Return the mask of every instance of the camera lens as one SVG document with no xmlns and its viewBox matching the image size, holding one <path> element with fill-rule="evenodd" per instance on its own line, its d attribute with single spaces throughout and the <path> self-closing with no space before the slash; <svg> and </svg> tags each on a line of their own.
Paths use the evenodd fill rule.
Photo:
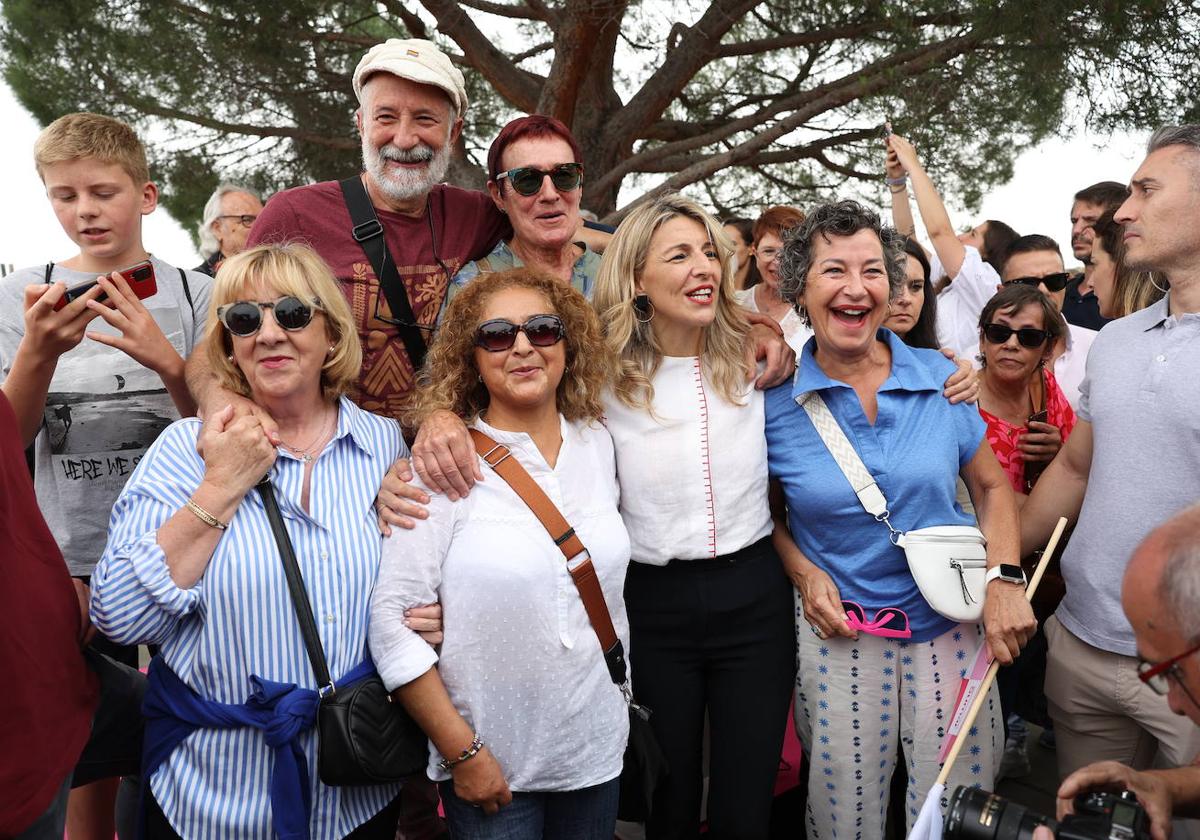
<svg viewBox="0 0 1200 840">
<path fill-rule="evenodd" d="M 944 826 L 944 840 L 1031 840 L 1035 828 L 1045 824 L 1054 830 L 1058 827 L 1053 820 L 1035 813 L 1023 806 L 1009 801 L 993 793 L 977 788 L 970 788 L 959 786 L 950 799 Z"/>
</svg>

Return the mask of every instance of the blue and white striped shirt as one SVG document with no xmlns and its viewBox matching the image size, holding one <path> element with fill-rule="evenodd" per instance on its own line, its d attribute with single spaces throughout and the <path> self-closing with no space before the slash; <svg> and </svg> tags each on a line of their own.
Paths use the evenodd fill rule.
<svg viewBox="0 0 1200 840">
<path fill-rule="evenodd" d="M 170 578 L 156 530 L 181 508 L 203 479 L 204 465 L 195 448 L 201 422 L 191 417 L 174 423 L 161 434 L 137 467 L 112 510 L 108 544 L 92 579 L 92 619 L 101 632 L 118 643 L 158 643 L 166 664 L 203 699 L 242 704 L 250 694 L 250 675 L 317 688 L 289 595 L 279 553 L 259 495 L 252 490 L 241 503 L 224 532 L 201 579 L 190 589 L 179 589 Z M 372 504 L 383 476 L 395 457 L 408 454 L 396 422 L 365 412 L 342 397 L 335 438 L 314 463 L 310 483 L 310 514 L 300 506 L 304 464 L 281 449 L 271 476 L 306 585 L 331 674 L 344 674 L 364 659 L 370 601 L 378 569 L 381 543 Z M 259 729 L 202 729 L 182 743 L 149 781 L 154 795 L 175 830 L 190 840 L 272 839 L 269 787 L 272 753 Z M 399 785 L 330 788 L 317 779 L 317 743 L 314 729 L 300 738 L 308 758 L 312 787 L 311 840 L 340 839 L 381 810 L 398 792 Z"/>
</svg>

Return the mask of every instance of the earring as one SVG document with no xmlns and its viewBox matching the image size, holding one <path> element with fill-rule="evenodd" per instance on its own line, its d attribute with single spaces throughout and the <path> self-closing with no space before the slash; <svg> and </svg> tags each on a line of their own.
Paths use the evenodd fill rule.
<svg viewBox="0 0 1200 840">
<path fill-rule="evenodd" d="M 654 316 L 655 312 L 653 304 L 645 293 L 640 293 L 633 299 L 633 307 L 635 311 L 635 318 L 638 322 L 643 324 L 650 323 Z M 647 317 L 638 317 L 642 315 Z"/>
<path fill-rule="evenodd" d="M 335 349 L 334 345 L 330 345 L 327 352 L 327 356 L 332 356 L 335 351 Z"/>
<path fill-rule="evenodd" d="M 228 354 L 230 355 L 227 355 L 227 359 L 230 363 L 234 363 L 234 357 L 232 354 Z"/>
</svg>

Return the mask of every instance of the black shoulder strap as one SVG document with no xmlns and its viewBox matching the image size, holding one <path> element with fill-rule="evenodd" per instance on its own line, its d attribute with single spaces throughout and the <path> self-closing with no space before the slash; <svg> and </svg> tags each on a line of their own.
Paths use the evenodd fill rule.
<svg viewBox="0 0 1200 840">
<path fill-rule="evenodd" d="M 360 244 L 378 279 L 381 291 L 385 296 L 414 370 L 420 370 L 426 355 L 426 342 L 418 326 L 406 291 L 386 244 L 383 227 L 378 218 L 360 176 L 355 176 L 339 182 L 353 225 L 351 235 Z"/>
<path fill-rule="evenodd" d="M 320 691 L 331 685 L 331 678 L 310 602 L 284 521 L 268 475 L 256 487 L 262 499 L 267 516 L 279 550 L 291 598 L 311 665 Z"/>
<path fill-rule="evenodd" d="M 45 267 L 44 283 L 48 285 L 51 283 L 51 278 L 55 262 L 48 262 Z"/>
<path fill-rule="evenodd" d="M 176 268 L 179 272 L 180 277 L 184 293 L 189 305 L 193 318 L 193 324 L 195 320 L 195 307 L 190 287 L 185 270 L 181 268 Z"/>
</svg>

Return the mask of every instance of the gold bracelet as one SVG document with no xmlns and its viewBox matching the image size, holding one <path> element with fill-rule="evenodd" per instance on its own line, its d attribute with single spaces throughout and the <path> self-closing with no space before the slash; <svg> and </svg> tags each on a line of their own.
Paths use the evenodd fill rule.
<svg viewBox="0 0 1200 840">
<path fill-rule="evenodd" d="M 200 506 L 190 497 L 185 504 L 186 508 L 190 510 L 193 514 L 205 524 L 222 531 L 226 530 L 227 526 L 206 510 Z"/>
</svg>

